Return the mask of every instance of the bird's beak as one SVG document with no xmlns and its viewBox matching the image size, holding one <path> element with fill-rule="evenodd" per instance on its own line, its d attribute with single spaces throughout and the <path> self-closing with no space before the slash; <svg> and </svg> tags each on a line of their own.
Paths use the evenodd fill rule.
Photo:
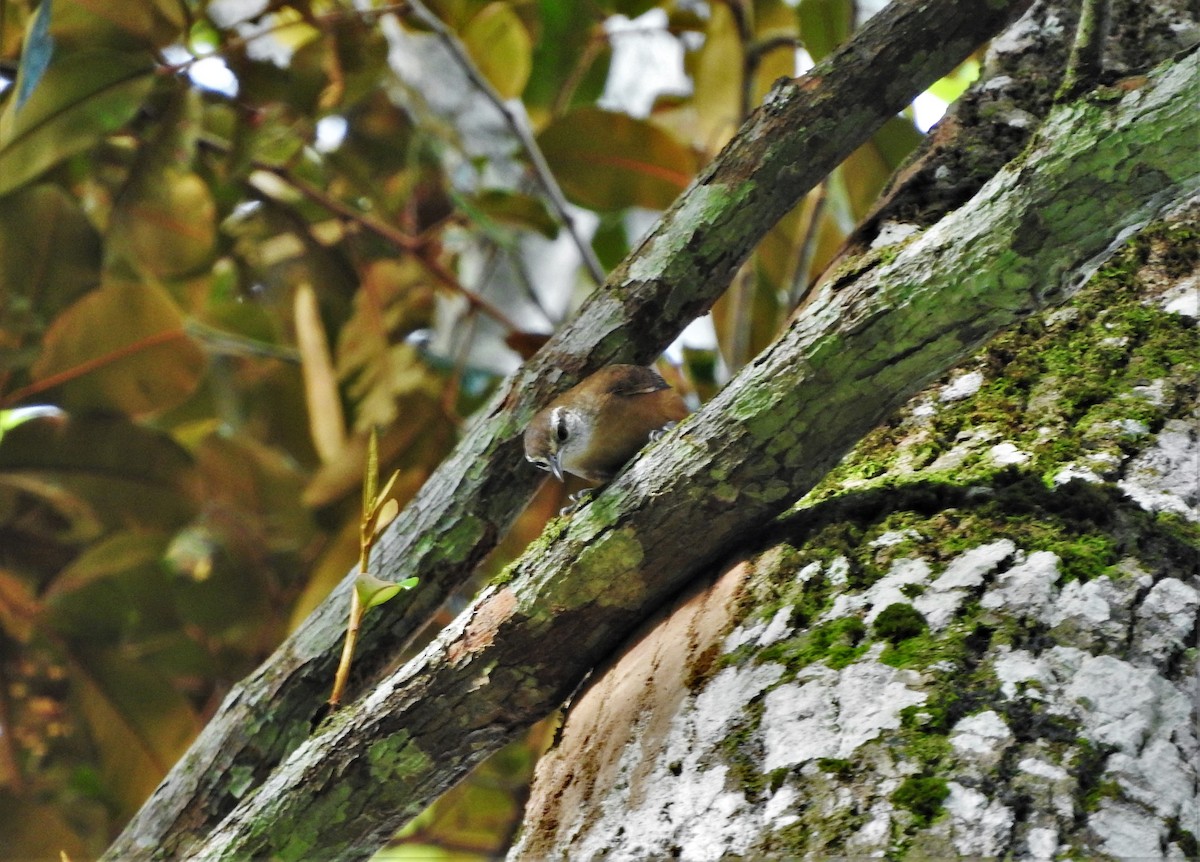
<svg viewBox="0 0 1200 862">
<path fill-rule="evenodd" d="M 549 469 L 558 481 L 565 482 L 564 475 L 560 462 L 560 455 L 556 453 L 549 460 Z"/>
</svg>

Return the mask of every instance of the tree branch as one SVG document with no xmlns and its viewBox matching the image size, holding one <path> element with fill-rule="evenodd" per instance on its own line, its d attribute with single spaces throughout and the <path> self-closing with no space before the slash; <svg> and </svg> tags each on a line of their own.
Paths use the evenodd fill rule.
<svg viewBox="0 0 1200 862">
<path fill-rule="evenodd" d="M 1200 52 L 1158 72 L 1143 90 L 1106 109 L 1082 104 L 1057 111 L 1024 161 L 1005 168 L 967 205 L 903 249 L 892 262 L 823 293 L 778 341 L 709 404 L 572 518 L 555 521 L 548 535 L 511 567 L 509 581 L 492 585 L 423 653 L 390 677 L 335 725 L 307 741 L 197 851 L 210 859 L 321 854 L 324 858 L 352 859 L 367 855 L 469 769 L 553 709 L 594 664 L 612 652 L 649 611 L 667 599 L 729 545 L 760 529 L 818 481 L 865 432 L 1000 330 L 1071 295 L 1127 235 L 1200 190 L 1200 163 L 1187 157 L 1193 145 L 1190 83 L 1200 71 Z"/>
<path fill-rule="evenodd" d="M 396 580 L 418 575 L 422 585 L 368 618 L 360 636 L 357 668 L 368 678 L 383 671 L 494 546 L 542 478 L 520 456 L 520 431 L 538 407 L 590 370 L 614 361 L 645 362 L 660 352 L 686 324 L 712 304 L 759 240 L 796 202 L 879 127 L 1028 5 L 1028 0 L 898 0 L 874 17 L 851 41 L 801 79 L 776 89 L 730 144 L 665 215 L 656 229 L 541 351 L 497 393 L 456 448 L 387 532 L 380 546 L 380 571 Z M 345 581 L 278 651 L 233 691 L 195 743 L 106 854 L 111 859 L 171 858 L 186 855 L 247 795 L 266 781 L 278 763 L 310 735 L 310 720 L 323 701 L 338 657 L 349 581 Z M 492 741 L 508 732 L 499 728 L 485 736 Z"/>
</svg>

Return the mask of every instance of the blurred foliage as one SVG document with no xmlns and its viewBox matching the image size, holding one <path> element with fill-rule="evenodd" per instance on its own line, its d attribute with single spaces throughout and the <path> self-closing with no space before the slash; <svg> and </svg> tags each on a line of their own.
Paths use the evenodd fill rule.
<svg viewBox="0 0 1200 862">
<path fill-rule="evenodd" d="M 396 5 L 308 0 L 8 0 L 0 4 L 0 793 L 0 828 L 9 857 L 83 859 L 98 853 L 150 792 L 234 684 L 268 654 L 353 564 L 368 433 L 378 426 L 380 464 L 402 506 L 448 452 L 463 421 L 552 325 L 594 288 L 576 262 L 554 272 L 537 267 L 572 244 L 512 134 L 490 152 L 475 147 L 478 114 L 455 113 L 437 101 L 447 88 L 477 102 L 450 59 L 403 70 L 413 40 L 437 41 Z M 593 248 L 608 267 L 620 260 L 646 225 L 638 210 L 665 208 L 717 152 L 780 76 L 796 74 L 799 47 L 820 58 L 851 32 L 853 4 L 839 0 L 700 2 L 637 0 L 441 0 L 429 4 L 499 94 L 524 111 L 569 201 L 599 214 Z M 671 379 L 704 398 L 768 342 L 918 136 L 909 121 L 897 117 L 773 230 L 714 311 L 715 342 L 688 348 Z M 545 736 L 543 730 L 480 770 L 398 839 L 397 857 L 485 858 L 502 850 L 519 817 L 521 790 Z M 679 44 L 691 92 L 660 95 L 646 118 L 600 103 L 615 52 L 608 19 L 646 14 L 644 28 Z M 483 567 L 493 571 L 517 553 L 558 506 L 562 488 L 546 488 Z"/>
</svg>

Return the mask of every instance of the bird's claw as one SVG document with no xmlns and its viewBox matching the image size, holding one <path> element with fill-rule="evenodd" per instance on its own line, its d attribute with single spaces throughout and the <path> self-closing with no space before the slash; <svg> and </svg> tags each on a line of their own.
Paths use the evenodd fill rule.
<svg viewBox="0 0 1200 862">
<path fill-rule="evenodd" d="M 661 427 L 650 432 L 649 437 L 649 442 L 655 442 L 659 440 L 675 427 L 679 424 L 672 420 Z"/>
<path fill-rule="evenodd" d="M 580 509 L 588 500 L 595 490 L 592 488 L 586 488 L 571 494 L 567 496 L 568 505 L 562 508 L 559 513 L 560 517 L 572 514 Z"/>
</svg>

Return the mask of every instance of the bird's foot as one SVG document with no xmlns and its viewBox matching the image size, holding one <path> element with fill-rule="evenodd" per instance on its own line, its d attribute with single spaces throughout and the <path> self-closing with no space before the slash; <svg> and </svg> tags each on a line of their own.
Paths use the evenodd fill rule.
<svg viewBox="0 0 1200 862">
<path fill-rule="evenodd" d="M 596 489 L 592 488 L 586 488 L 571 494 L 567 496 L 568 505 L 562 508 L 559 513 L 560 517 L 572 514 L 584 506 Z"/>
<path fill-rule="evenodd" d="M 649 437 L 649 442 L 656 442 L 679 424 L 675 420 L 667 423 L 663 426 L 650 432 Z"/>
</svg>

